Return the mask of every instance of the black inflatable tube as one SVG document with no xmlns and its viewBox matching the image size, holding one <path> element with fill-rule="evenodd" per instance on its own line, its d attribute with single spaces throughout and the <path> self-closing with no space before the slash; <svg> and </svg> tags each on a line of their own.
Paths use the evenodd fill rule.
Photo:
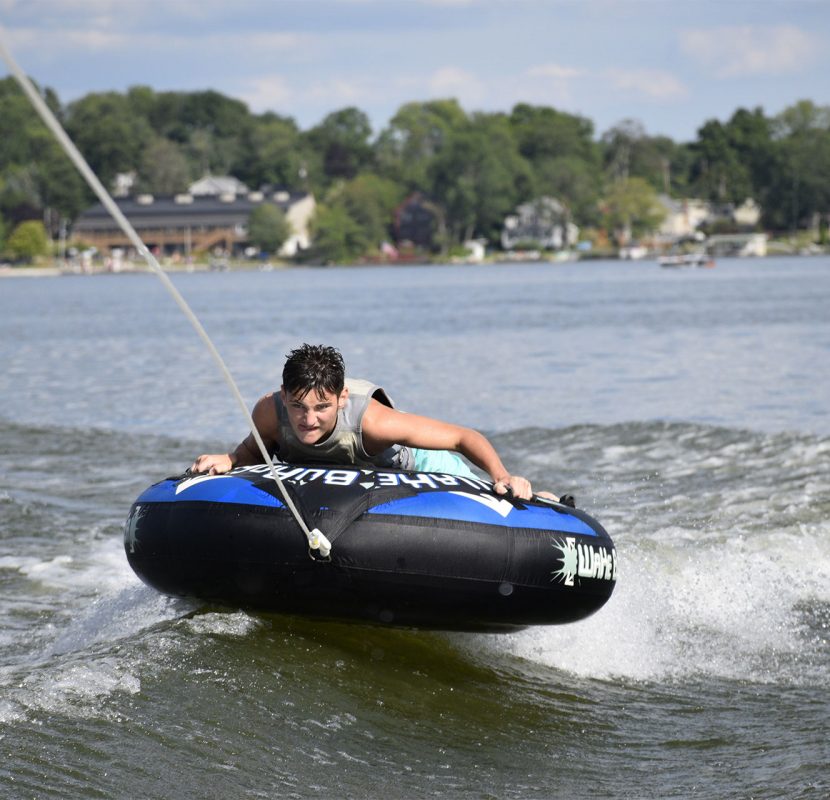
<svg viewBox="0 0 830 800">
<path fill-rule="evenodd" d="M 567 623 L 586 618 L 604 605 L 614 589 L 617 561 L 612 541 L 600 524 L 584 512 L 541 501 L 528 503 L 496 497 L 488 483 L 460 478 L 340 468 L 282 466 L 283 478 L 310 527 L 319 527 L 334 543 L 329 561 L 311 558 L 304 535 L 280 500 L 272 479 L 260 468 L 238 469 L 226 476 L 170 478 L 151 487 L 134 503 L 125 530 L 125 549 L 131 567 L 142 580 L 162 593 L 252 609 L 446 630 L 509 631 L 532 625 Z"/>
</svg>

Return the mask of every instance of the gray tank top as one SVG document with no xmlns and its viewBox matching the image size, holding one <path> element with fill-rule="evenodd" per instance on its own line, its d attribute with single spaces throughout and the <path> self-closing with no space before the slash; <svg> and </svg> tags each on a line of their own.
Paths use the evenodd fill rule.
<svg viewBox="0 0 830 800">
<path fill-rule="evenodd" d="M 346 378 L 349 394 L 345 406 L 339 410 L 336 426 L 332 432 L 324 441 L 311 445 L 304 444 L 297 438 L 290 424 L 287 410 L 278 391 L 274 394 L 279 430 L 279 448 L 276 454 L 281 461 L 292 463 L 352 464 L 362 466 L 388 467 L 409 470 L 414 469 L 414 456 L 410 448 L 396 444 L 376 456 L 368 454 L 364 448 L 362 436 L 362 420 L 371 399 L 375 399 L 393 409 L 394 404 L 382 388 L 366 380 Z"/>
</svg>

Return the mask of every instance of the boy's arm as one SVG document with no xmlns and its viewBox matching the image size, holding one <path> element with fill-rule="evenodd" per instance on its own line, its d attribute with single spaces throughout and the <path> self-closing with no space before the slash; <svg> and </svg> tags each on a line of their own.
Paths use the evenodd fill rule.
<svg viewBox="0 0 830 800">
<path fill-rule="evenodd" d="M 515 496 L 529 500 L 533 494 L 531 486 L 527 479 L 509 474 L 492 445 L 483 435 L 472 429 L 413 414 L 402 413 L 372 400 L 363 418 L 363 435 L 364 445 L 368 452 L 377 453 L 395 444 L 433 450 L 449 450 L 461 453 L 490 476 L 497 494 L 505 494 L 510 488 Z"/>
<path fill-rule="evenodd" d="M 199 456 L 190 467 L 192 473 L 206 473 L 212 475 L 224 474 L 234 467 L 251 465 L 263 463 L 262 455 L 251 432 L 230 454 L 204 454 Z M 269 453 L 274 451 L 278 442 L 278 425 L 273 394 L 267 394 L 257 402 L 252 412 L 253 421 Z"/>
</svg>

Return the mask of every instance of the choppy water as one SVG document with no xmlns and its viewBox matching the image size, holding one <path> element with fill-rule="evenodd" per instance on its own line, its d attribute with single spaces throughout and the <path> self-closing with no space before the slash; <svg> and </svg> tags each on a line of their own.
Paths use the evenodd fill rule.
<svg viewBox="0 0 830 800">
<path fill-rule="evenodd" d="M 179 276 L 176 281 L 205 322 L 250 400 L 277 383 L 283 353 L 303 340 L 337 343 L 356 373 L 380 380 L 404 407 L 488 430 L 507 464 L 540 486 L 571 491 L 616 539 L 621 577 L 609 605 L 585 622 L 500 636 L 423 633 L 259 615 L 165 599 L 137 582 L 123 556 L 122 525 L 131 501 L 150 482 L 179 470 L 199 451 L 234 443 L 245 425 L 200 343 L 151 276 L 3 280 L 0 294 L 0 797 L 61 797 L 825 798 L 830 795 L 830 423 L 828 419 L 830 332 L 830 261 L 773 260 L 721 262 L 715 270 L 668 271 L 646 264 L 323 270 Z"/>
</svg>

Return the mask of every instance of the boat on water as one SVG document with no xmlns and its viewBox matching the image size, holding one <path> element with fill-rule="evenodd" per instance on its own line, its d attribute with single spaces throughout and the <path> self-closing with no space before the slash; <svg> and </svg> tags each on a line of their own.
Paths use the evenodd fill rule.
<svg viewBox="0 0 830 800">
<path fill-rule="evenodd" d="M 704 252 L 695 252 L 691 253 L 683 253 L 669 254 L 658 257 L 658 264 L 662 267 L 670 268 L 677 267 L 702 267 L 711 268 L 715 267 L 715 261 L 712 256 Z"/>
<path fill-rule="evenodd" d="M 531 625 L 567 623 L 583 619 L 600 609 L 610 597 L 617 578 L 617 554 L 610 536 L 598 522 L 580 509 L 536 497 L 529 502 L 495 494 L 488 481 L 451 475 L 334 466 L 281 464 L 276 471 L 308 526 L 320 529 L 331 543 L 331 553 L 325 559 L 309 550 L 305 536 L 286 506 L 267 465 L 237 468 L 222 476 L 186 475 L 164 479 L 145 490 L 132 506 L 124 531 L 125 551 L 131 567 L 144 582 L 162 593 L 235 607 L 407 627 L 494 632 L 515 631 Z"/>
</svg>

